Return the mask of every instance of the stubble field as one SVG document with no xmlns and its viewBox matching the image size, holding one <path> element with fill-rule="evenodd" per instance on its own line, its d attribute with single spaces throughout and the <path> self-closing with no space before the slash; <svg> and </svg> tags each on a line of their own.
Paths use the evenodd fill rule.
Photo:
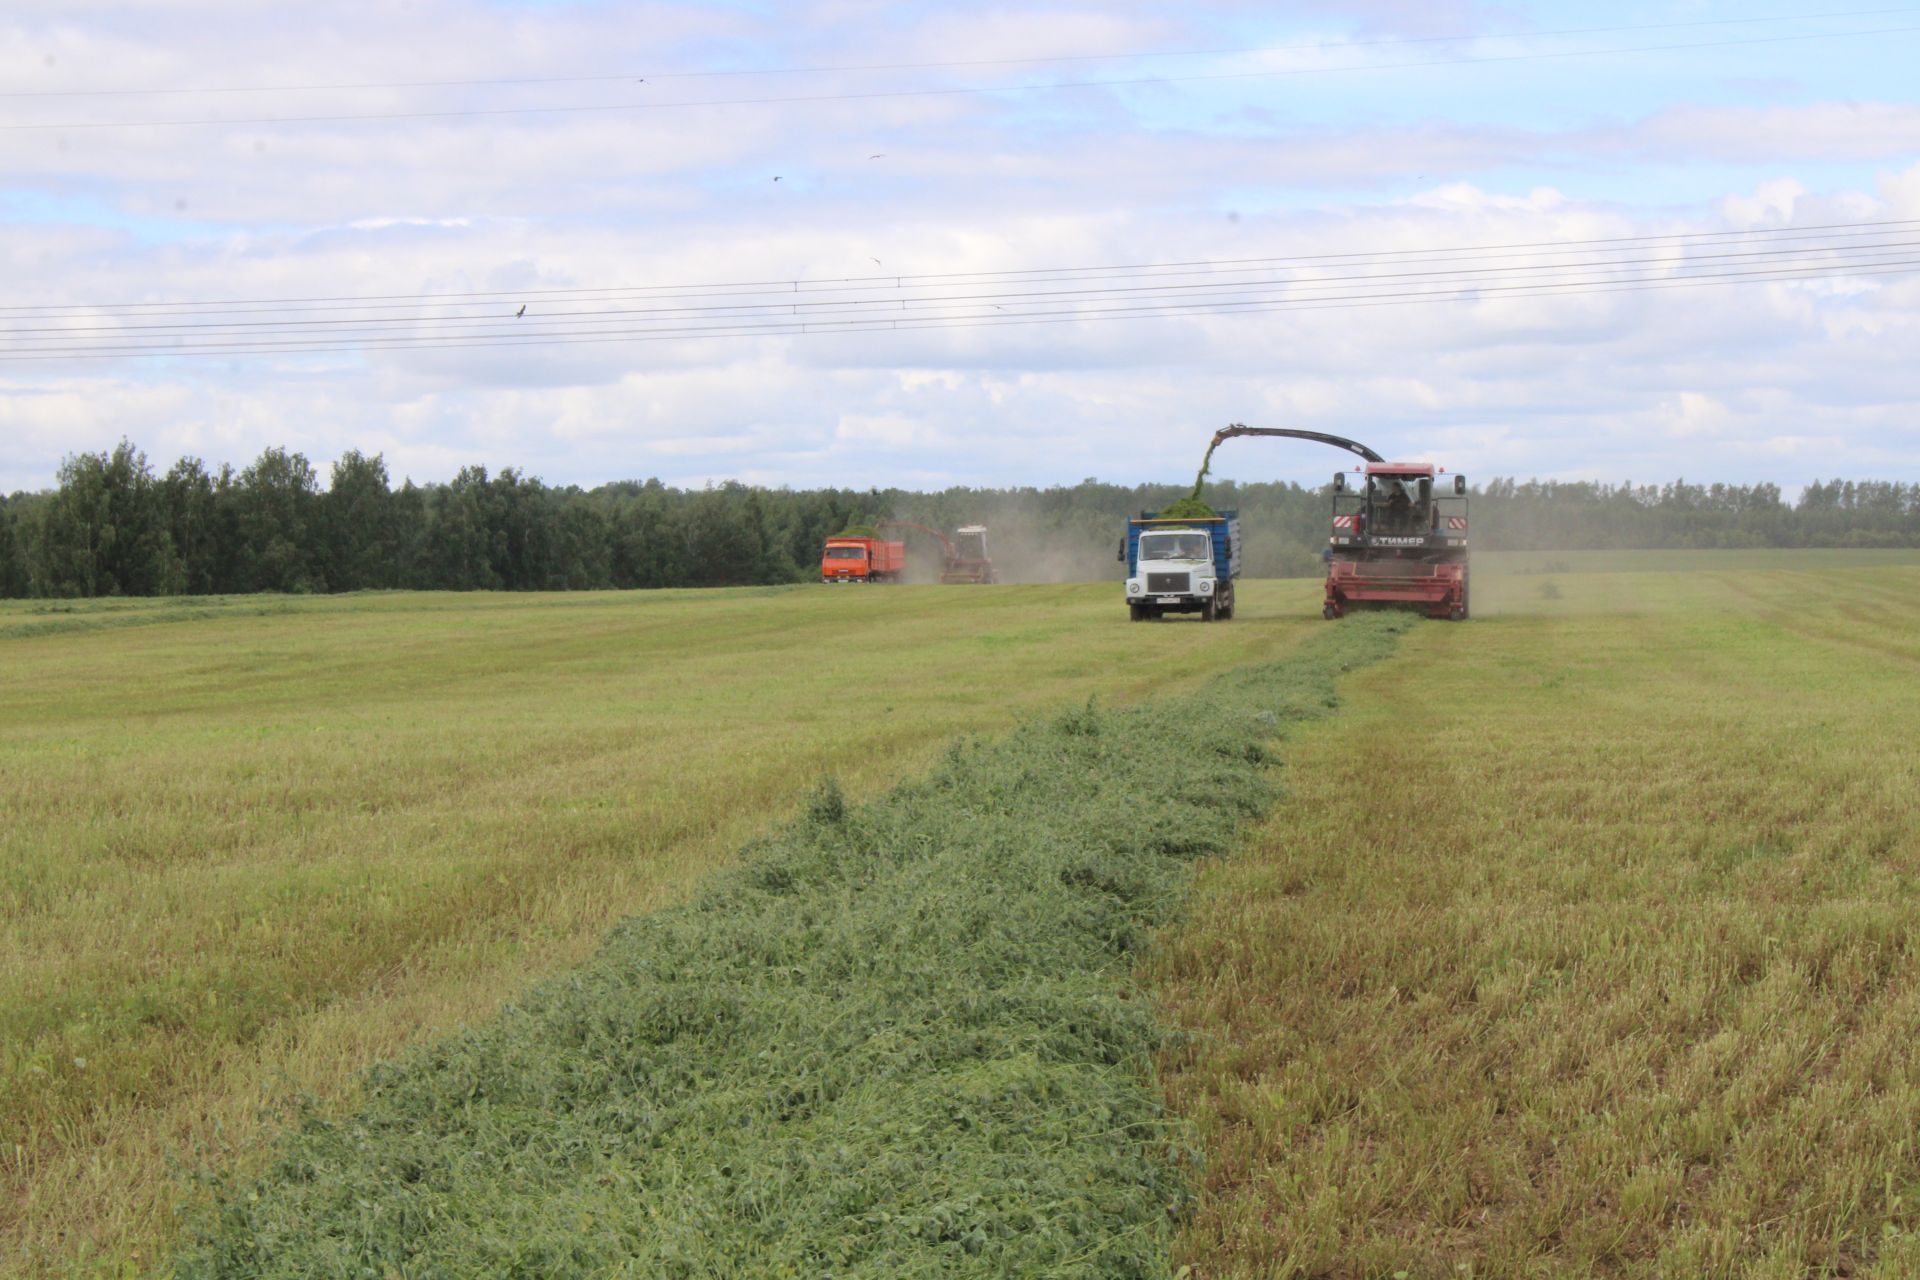
<svg viewBox="0 0 1920 1280">
<path fill-rule="evenodd" d="M 1418 627 L 1393 659 L 1349 678 L 1340 717 L 1305 730 L 1287 749 L 1289 794 L 1237 856 L 1204 871 L 1184 928 L 1158 952 L 1151 969 L 1195 1045 L 1164 1062 L 1170 1098 L 1200 1123 L 1212 1161 L 1180 1254 L 1204 1276 L 1916 1276 L 1920 1265 L 1920 622 L 1920 565 L 1898 554 L 1740 554 L 1668 558 L 1669 572 L 1537 573 L 1550 560 L 1578 570 L 1602 557 L 1518 556 L 1475 597 L 1488 616 L 1468 627 Z"/>
</svg>

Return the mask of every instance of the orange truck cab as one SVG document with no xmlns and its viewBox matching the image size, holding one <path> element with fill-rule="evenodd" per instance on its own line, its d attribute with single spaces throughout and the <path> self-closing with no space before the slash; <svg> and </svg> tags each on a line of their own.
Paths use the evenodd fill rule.
<svg viewBox="0 0 1920 1280">
<path fill-rule="evenodd" d="M 831 537 L 826 542 L 821 569 L 823 582 L 833 583 L 897 581 L 905 571 L 905 542 L 865 537 Z"/>
</svg>

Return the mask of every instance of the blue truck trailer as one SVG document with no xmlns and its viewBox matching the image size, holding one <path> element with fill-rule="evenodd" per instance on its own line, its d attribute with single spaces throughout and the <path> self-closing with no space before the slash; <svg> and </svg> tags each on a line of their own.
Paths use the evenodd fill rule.
<svg viewBox="0 0 1920 1280">
<path fill-rule="evenodd" d="M 1158 512 L 1146 511 L 1128 522 L 1127 534 L 1117 557 L 1127 565 L 1126 598 L 1133 622 L 1155 619 L 1170 613 L 1197 613 L 1207 622 L 1232 618 L 1235 606 L 1234 585 L 1241 567 L 1241 534 L 1237 511 L 1228 510 L 1207 518 L 1183 517 L 1161 518 Z"/>
</svg>

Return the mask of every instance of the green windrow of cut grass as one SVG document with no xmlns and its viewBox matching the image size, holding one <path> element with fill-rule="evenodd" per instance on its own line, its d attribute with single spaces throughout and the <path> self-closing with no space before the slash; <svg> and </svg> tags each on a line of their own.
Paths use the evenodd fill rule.
<svg viewBox="0 0 1920 1280">
<path fill-rule="evenodd" d="M 376 1070 L 352 1115 L 312 1117 L 291 1134 L 266 1175 L 220 1186 L 217 1213 L 179 1267 L 181 1277 L 430 1276 L 948 1276 L 1164 1277 L 1167 1242 L 1188 1198 L 1187 1138 L 1163 1112 L 1150 1065 L 1163 1036 L 1153 1005 L 1126 987 L 1127 967 L 1181 899 L 1192 858 L 1226 852 L 1241 822 L 1268 804 L 1267 746 L 1287 723 L 1327 714 L 1336 674 L 1386 654 L 1408 620 L 1377 616 L 1324 632 L 1291 660 L 1232 672 L 1191 693 L 1116 711 L 1087 707 L 1027 725 L 1002 740 L 957 744 L 930 777 L 858 806 L 826 784 L 802 819 L 752 847 L 686 904 L 628 919 L 591 963 L 536 990 L 497 1019 Z"/>
</svg>

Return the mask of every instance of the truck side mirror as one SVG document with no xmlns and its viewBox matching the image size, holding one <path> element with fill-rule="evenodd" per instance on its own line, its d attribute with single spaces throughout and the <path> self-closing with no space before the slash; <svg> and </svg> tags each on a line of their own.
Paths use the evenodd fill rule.
<svg viewBox="0 0 1920 1280">
<path fill-rule="evenodd" d="M 1346 477 L 1344 472 L 1336 472 L 1333 481 L 1333 491 L 1336 493 L 1344 493 L 1346 489 Z"/>
<path fill-rule="evenodd" d="M 1460 475 L 1456 475 L 1454 479 L 1454 491 L 1457 496 L 1465 496 L 1467 492 L 1467 482 L 1464 476 Z"/>
<path fill-rule="evenodd" d="M 1127 547 L 1126 540 L 1123 538 L 1119 544 L 1116 556 L 1116 560 L 1120 562 L 1125 562 L 1127 555 Z"/>
</svg>

